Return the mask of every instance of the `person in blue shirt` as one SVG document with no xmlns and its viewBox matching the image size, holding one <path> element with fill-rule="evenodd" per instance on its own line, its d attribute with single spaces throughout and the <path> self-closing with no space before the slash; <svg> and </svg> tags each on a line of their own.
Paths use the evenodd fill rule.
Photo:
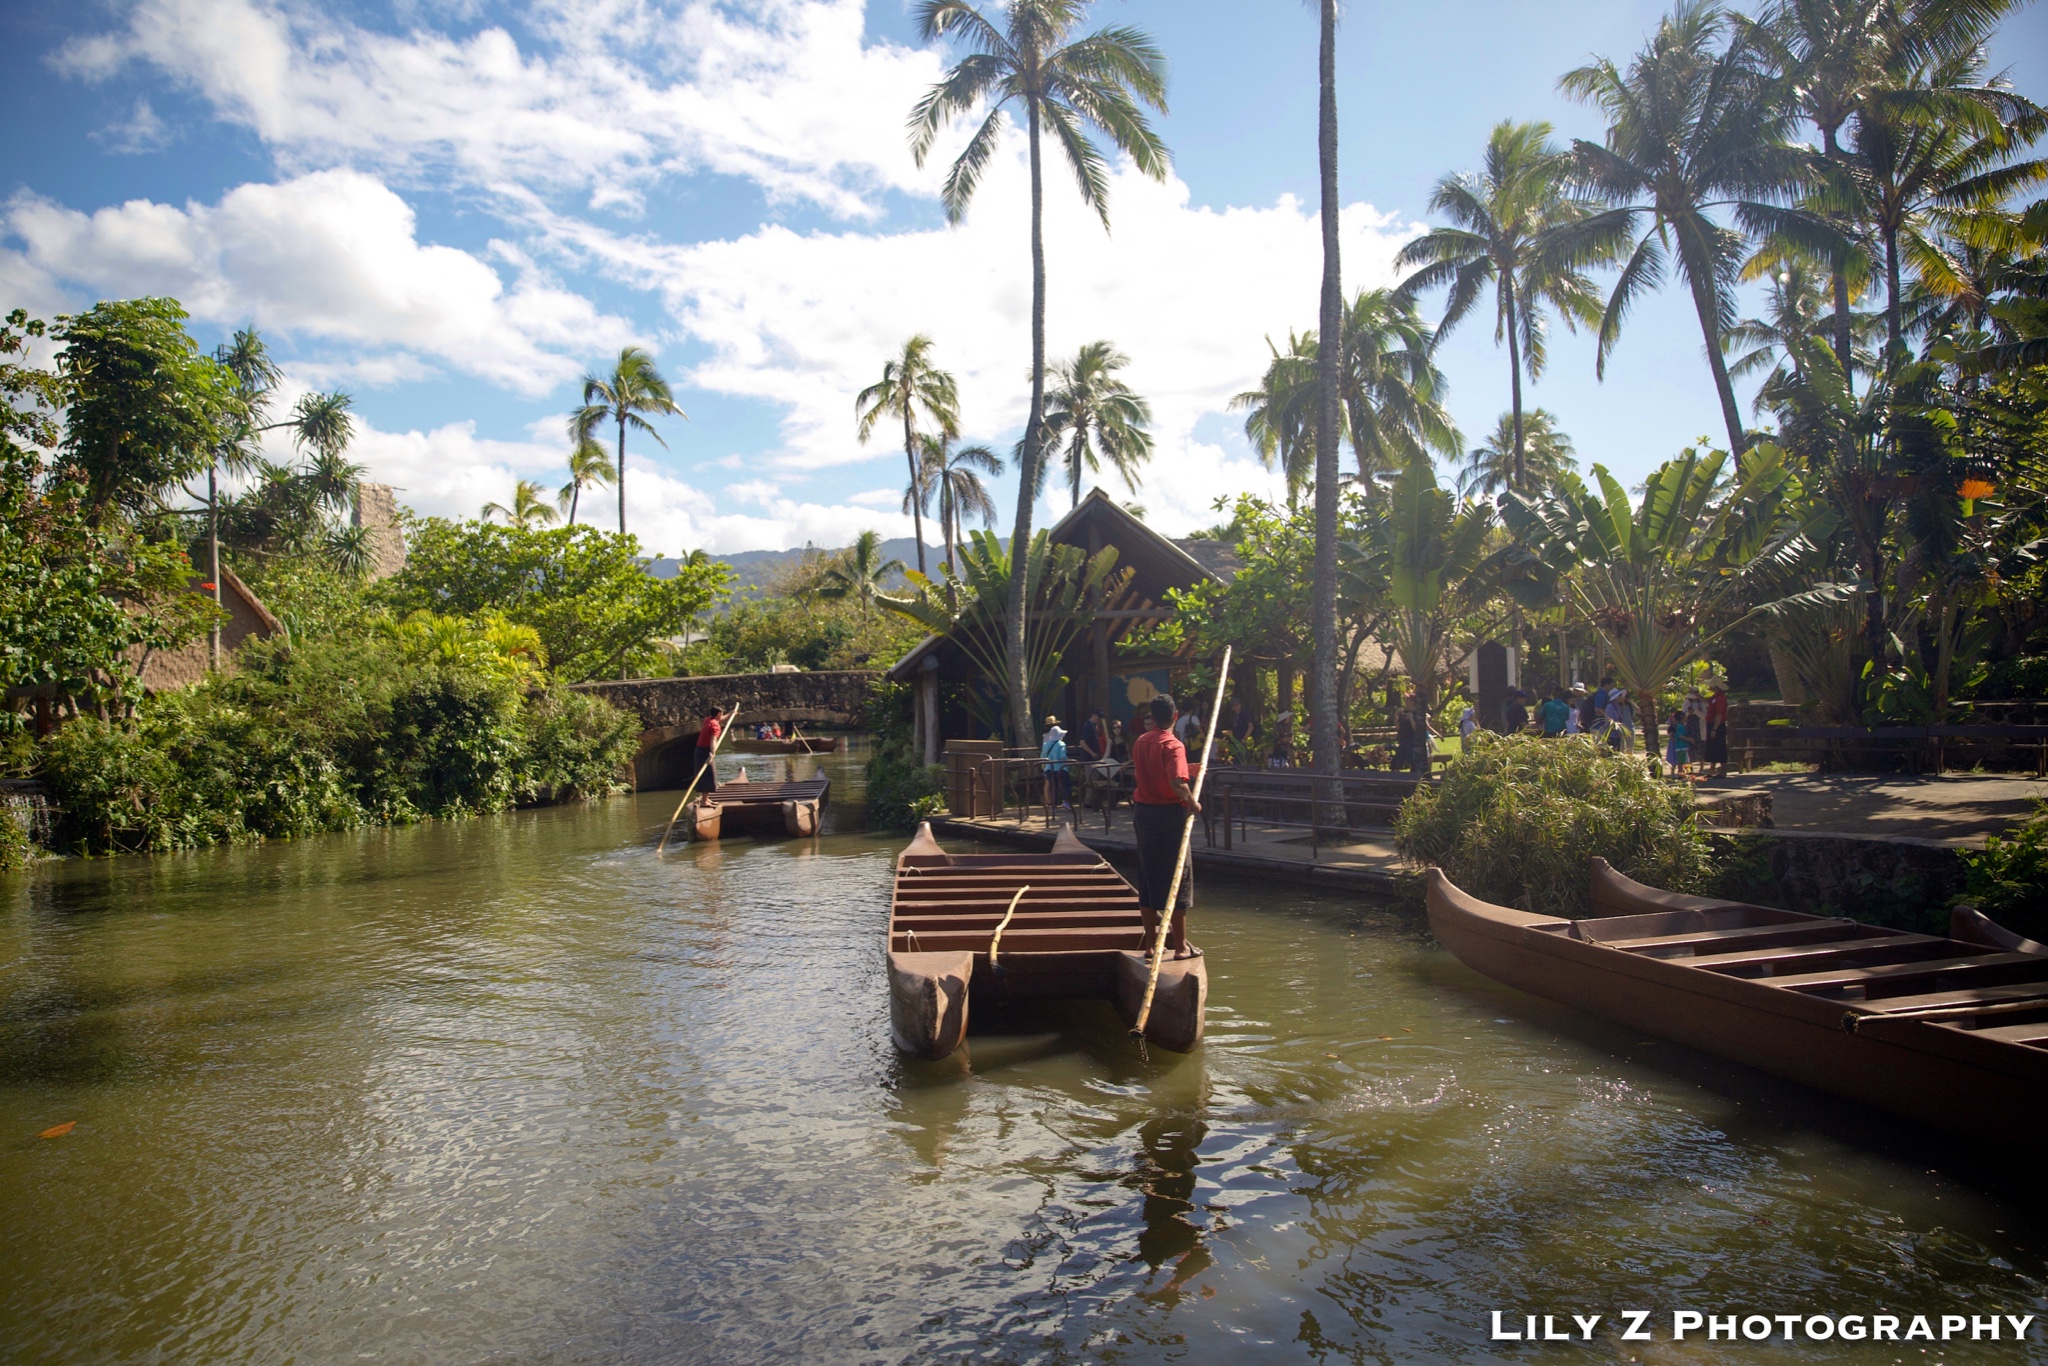
<svg viewBox="0 0 2048 1366">
<path fill-rule="evenodd" d="M 1571 706 L 1565 697 L 1564 689 L 1560 686 L 1539 705 L 1538 713 L 1542 734 L 1547 738 L 1561 737 L 1565 732 L 1572 712 Z"/>
<path fill-rule="evenodd" d="M 1057 716 L 1046 717 L 1048 727 L 1042 739 L 1041 757 L 1044 761 L 1045 797 L 1048 814 L 1056 808 L 1071 811 L 1072 779 L 1067 764 L 1068 757 L 1064 730 L 1058 725 Z"/>
</svg>

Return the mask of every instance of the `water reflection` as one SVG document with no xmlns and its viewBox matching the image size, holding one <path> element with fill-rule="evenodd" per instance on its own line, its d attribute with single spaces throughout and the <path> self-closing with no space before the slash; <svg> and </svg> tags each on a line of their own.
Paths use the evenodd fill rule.
<svg viewBox="0 0 2048 1366">
<path fill-rule="evenodd" d="M 2042 1301 L 2048 1227 L 2024 1182 L 1905 1127 L 1494 987 L 1457 967 L 1402 916 L 1257 886 L 1210 886 L 1200 912 L 1213 972 L 1209 1042 L 1193 1055 L 1140 1054 L 1108 1006 L 1040 1004 L 980 1013 L 966 1049 L 940 1064 L 905 1062 L 888 1047 L 880 952 L 894 844 L 831 827 L 815 841 L 738 840 L 651 853 L 677 793 L 632 802 L 181 858 L 64 865 L 0 888 L 0 1355 L 27 1359 L 388 1360 L 1496 1360 L 1481 1328 L 1490 1308 L 1657 1305 L 2028 1313 Z M 853 810 L 854 759 L 824 755 L 838 816 Z M 1792 1356 L 1856 1361 L 1837 1347 L 1787 1346 Z M 75 1118 L 62 1142 L 32 1135 Z"/>
</svg>

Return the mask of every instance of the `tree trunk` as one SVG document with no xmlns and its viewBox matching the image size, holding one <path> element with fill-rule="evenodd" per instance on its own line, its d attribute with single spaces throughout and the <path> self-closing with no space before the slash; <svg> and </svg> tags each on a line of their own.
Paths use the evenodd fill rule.
<svg viewBox="0 0 2048 1366">
<path fill-rule="evenodd" d="M 1847 253 L 1845 248 L 1832 253 L 1831 266 L 1833 301 L 1833 334 L 1834 348 L 1846 388 L 1853 395 L 1853 336 L 1847 265 Z M 1838 129 L 1832 125 L 1823 130 L 1824 156 L 1831 163 L 1841 161 L 1841 150 L 1837 139 Z"/>
<path fill-rule="evenodd" d="M 573 477 L 571 502 L 567 526 L 573 529 L 575 524 L 579 506 L 581 481 L 580 477 Z"/>
<path fill-rule="evenodd" d="M 1888 295 L 1886 313 L 1887 349 L 1884 371 L 1888 379 L 1895 373 L 1897 362 L 1903 351 L 1902 320 L 1902 291 L 1897 234 L 1896 229 L 1888 225 L 1885 231 L 1886 278 Z"/>
<path fill-rule="evenodd" d="M 625 536 L 627 531 L 624 477 L 625 436 L 626 426 L 625 413 L 622 407 L 617 414 L 617 469 L 619 530 L 621 537 Z"/>
<path fill-rule="evenodd" d="M 210 574 L 214 604 L 218 610 L 222 607 L 222 600 L 217 511 L 217 462 L 209 462 L 208 516 L 210 555 Z M 220 668 L 222 639 L 219 618 L 217 614 L 210 630 L 209 668 L 216 671 Z"/>
<path fill-rule="evenodd" d="M 1511 405 L 1513 436 L 1513 449 L 1510 468 L 1510 488 L 1526 492 L 1527 477 L 1520 349 L 1516 322 L 1517 304 L 1512 275 L 1508 273 L 1503 276 L 1502 288 L 1506 307 L 1506 325 L 1511 367 Z"/>
<path fill-rule="evenodd" d="M 1030 746 L 1034 729 L 1026 659 L 1026 584 L 1034 494 L 1040 449 L 1044 389 L 1046 280 L 1042 231 L 1042 165 L 1040 139 L 1040 108 L 1035 101 L 1028 104 L 1027 122 L 1031 192 L 1031 243 L 1033 278 L 1031 392 L 1020 467 L 1020 480 L 1011 551 L 1012 558 L 1007 619 L 1012 728 L 1017 746 Z"/>
<path fill-rule="evenodd" d="M 1706 259 L 1692 233 L 1680 226 L 1679 237 L 1685 267 L 1703 334 L 1707 357 L 1729 437 L 1731 455 L 1739 457 L 1745 448 L 1746 436 L 1721 345 L 1716 294 L 1717 284 L 1712 273 L 1711 261 Z"/>
<path fill-rule="evenodd" d="M 1311 742 L 1318 771 L 1333 777 L 1340 773 L 1338 697 L 1337 554 L 1339 483 L 1338 426 L 1338 365 L 1341 355 L 1341 277 L 1339 251 L 1338 136 L 1335 78 L 1336 0 L 1320 0 L 1319 83 L 1319 156 L 1323 266 L 1321 286 L 1318 357 L 1318 406 L 1316 430 L 1315 553 L 1313 584 L 1313 627 L 1314 645 Z"/>
<path fill-rule="evenodd" d="M 910 394 L 906 388 L 903 413 L 905 449 L 910 481 L 909 490 L 912 510 L 918 572 L 922 575 L 927 572 L 924 544 L 922 540 L 922 511 L 923 491 L 920 487 L 918 463 L 915 453 Z"/>
</svg>

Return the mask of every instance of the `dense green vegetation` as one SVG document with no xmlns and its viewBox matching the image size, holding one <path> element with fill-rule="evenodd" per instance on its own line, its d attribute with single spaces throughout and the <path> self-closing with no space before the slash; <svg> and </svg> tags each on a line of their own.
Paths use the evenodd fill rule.
<svg viewBox="0 0 2048 1366">
<path fill-rule="evenodd" d="M 2032 818 L 2016 824 L 2003 835 L 1989 836 L 1982 851 L 1961 851 L 1967 884 L 1958 901 L 1973 906 L 2005 927 L 2037 941 L 2048 941 L 2048 803 L 2041 803 Z"/>
</svg>

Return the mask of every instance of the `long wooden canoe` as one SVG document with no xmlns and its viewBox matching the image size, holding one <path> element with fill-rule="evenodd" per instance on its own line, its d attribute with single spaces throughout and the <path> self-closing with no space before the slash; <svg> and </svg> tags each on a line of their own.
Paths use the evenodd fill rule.
<svg viewBox="0 0 2048 1366">
<path fill-rule="evenodd" d="M 747 754 L 770 754 L 775 755 L 838 752 L 843 740 L 838 736 L 790 737 L 765 740 L 746 737 L 733 737 L 723 747 L 724 752 Z"/>
<path fill-rule="evenodd" d="M 960 1046 L 968 1028 L 970 1000 L 1100 999 L 1114 1002 L 1128 1024 L 1135 1021 L 1149 975 L 1147 921 L 1132 885 L 1064 826 L 1048 853 L 947 854 L 925 824 L 898 858 L 887 943 L 893 1041 L 899 1050 L 923 1059 L 942 1059 Z M 1206 966 L 1200 949 L 1170 940 L 1146 1033 L 1147 1041 L 1174 1052 L 1189 1052 L 1202 1036 L 1207 989 Z M 1015 894 L 1028 887 L 1002 934 L 992 970 L 990 946 Z"/>
<path fill-rule="evenodd" d="M 1527 913 L 1486 903 L 1461 891 L 1438 869 L 1428 869 L 1426 895 L 1431 928 L 1462 962 L 1494 980 L 1881 1110 L 2006 1148 L 2038 1152 L 2048 1125 L 2048 950 L 1969 911 L 1956 916 L 1950 937 L 1904 933 L 1845 920 L 1665 892 L 1634 882 L 1594 859 L 1591 894 L 1595 918 L 1576 920 Z"/>
<path fill-rule="evenodd" d="M 743 768 L 736 779 L 726 781 L 716 790 L 693 799 L 688 810 L 690 835 L 696 840 L 714 840 L 737 833 L 778 834 L 804 838 L 819 832 L 821 809 L 828 799 L 829 780 L 824 777 L 786 782 L 751 782 Z"/>
</svg>

